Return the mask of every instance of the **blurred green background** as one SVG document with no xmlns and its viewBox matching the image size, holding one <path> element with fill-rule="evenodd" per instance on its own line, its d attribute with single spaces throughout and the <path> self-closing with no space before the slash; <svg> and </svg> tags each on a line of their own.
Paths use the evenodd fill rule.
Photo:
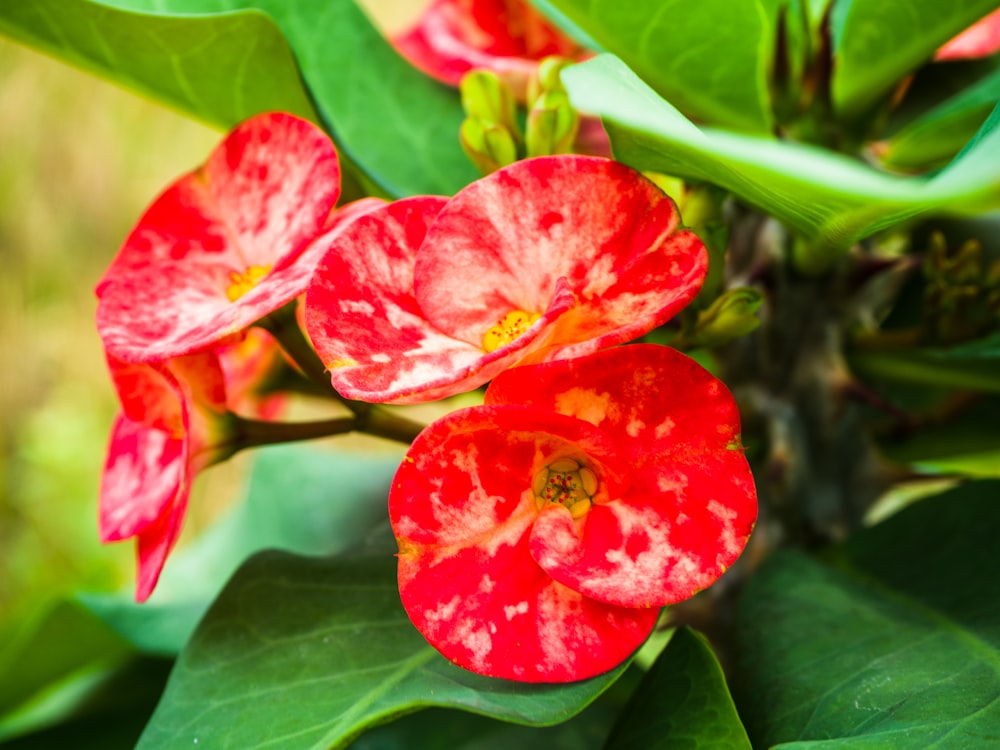
<svg viewBox="0 0 1000 750">
<path fill-rule="evenodd" d="M 218 133 L 56 61 L 0 38 L 0 253 L 4 271 L 0 276 L 0 425 L 0 626 L 42 602 L 77 587 L 116 588 L 133 576 L 131 544 L 101 547 L 96 532 L 96 498 L 108 430 L 116 406 L 93 321 L 95 308 L 93 286 L 145 206 L 170 180 L 199 163 L 219 137 Z"/>
</svg>

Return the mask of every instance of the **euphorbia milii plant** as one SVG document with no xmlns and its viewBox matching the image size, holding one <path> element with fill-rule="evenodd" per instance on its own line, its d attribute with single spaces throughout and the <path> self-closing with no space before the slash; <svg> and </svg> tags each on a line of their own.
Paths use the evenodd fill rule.
<svg viewBox="0 0 1000 750">
<path fill-rule="evenodd" d="M 450 199 L 422 195 L 373 210 L 324 243 L 328 248 L 306 292 L 306 332 L 331 374 L 333 386 L 347 398 L 378 402 L 415 403 L 472 390 L 513 365 L 583 355 L 636 338 L 668 320 L 697 294 L 707 271 L 707 251 L 694 233 L 679 229 L 680 217 L 672 200 L 638 172 L 608 159 L 570 155 L 538 158 L 514 163 L 466 187 Z"/>
<path fill-rule="evenodd" d="M 713 583 L 741 554 L 756 518 L 756 491 L 741 444 L 738 410 L 725 386 L 689 358 L 667 347 L 639 344 L 574 359 L 515 368 L 498 376 L 486 392 L 485 405 L 456 411 L 429 426 L 413 444 L 394 479 L 389 500 L 390 519 L 399 545 L 398 577 L 402 602 L 411 620 L 432 645 L 453 662 L 481 674 L 532 682 L 561 682 L 587 678 L 615 667 L 639 646 L 654 628 L 661 607 L 684 600 Z"/>
<path fill-rule="evenodd" d="M 340 192 L 340 170 L 336 150 L 327 135 L 309 122 L 282 112 L 255 116 L 233 130 L 202 167 L 176 181 L 145 212 L 98 285 L 97 326 L 107 351 L 119 359 L 136 362 L 161 361 L 225 342 L 302 293 L 318 258 L 309 245 L 321 232 L 336 232 L 347 219 L 381 202 L 371 198 L 332 213 Z"/>
</svg>

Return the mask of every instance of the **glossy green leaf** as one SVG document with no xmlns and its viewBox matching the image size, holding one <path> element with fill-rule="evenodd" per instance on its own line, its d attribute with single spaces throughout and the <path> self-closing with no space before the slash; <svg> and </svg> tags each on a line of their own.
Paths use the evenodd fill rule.
<svg viewBox="0 0 1000 750">
<path fill-rule="evenodd" d="M 635 690 L 644 672 L 633 665 L 607 690 L 577 715 L 554 726 L 525 726 L 456 710 L 425 709 L 367 731 L 350 745 L 350 750 L 507 750 L 592 750 L 603 746 L 610 730 L 630 696 Z"/>
<path fill-rule="evenodd" d="M 0 4 L 0 30 L 226 129 L 245 117 L 264 110 L 285 109 L 322 122 L 332 134 L 344 158 L 372 190 L 392 196 L 454 192 L 479 176 L 460 149 L 457 133 L 463 115 L 457 93 L 426 78 L 397 55 L 352 0 L 56 0 Z"/>
<path fill-rule="evenodd" d="M 680 0 L 644 0 L 627 4 L 597 0 L 548 0 L 541 5 L 551 5 L 598 43 L 602 49 L 620 57 L 647 83 L 680 110 L 692 117 L 716 125 L 749 132 L 769 133 L 772 125 L 768 77 L 775 57 L 777 0 L 707 0 L 694 4 Z"/>
<path fill-rule="evenodd" d="M 135 604 L 129 592 L 115 596 L 83 595 L 82 602 L 140 650 L 149 653 L 171 655 L 178 653 L 190 636 L 197 623 L 228 579 L 244 560 L 259 549 L 278 548 L 305 554 L 332 554 L 356 545 L 387 521 L 386 499 L 390 482 L 401 457 L 401 451 L 390 451 L 381 456 L 346 451 L 336 452 L 305 446 L 285 445 L 260 450 L 250 473 L 247 499 L 188 549 L 179 551 L 169 559 L 155 593 L 144 605 Z"/>
<path fill-rule="evenodd" d="M 235 575 L 205 617 L 179 659 L 164 696 L 139 745 L 140 750 L 156 750 L 198 744 L 215 748 L 244 748 L 265 745 L 276 750 L 341 747 L 366 728 L 400 714 L 430 706 L 455 707 L 520 723 L 551 724 L 566 720 L 584 708 L 618 677 L 625 666 L 599 678 L 567 685 L 532 685 L 482 677 L 452 665 L 437 653 L 411 625 L 398 599 L 394 555 L 346 555 L 323 559 L 301 558 L 279 552 L 263 552 L 250 559 Z"/>
<path fill-rule="evenodd" d="M 663 652 L 637 689 L 631 702 L 616 724 L 605 746 L 605 750 L 630 750 L 635 747 L 650 750 L 671 750 L 682 747 L 691 750 L 750 750 L 750 743 L 735 708 L 720 665 L 705 638 L 685 627 L 676 632 Z"/>
<path fill-rule="evenodd" d="M 757 572 L 742 596 L 737 616 L 737 701 L 754 745 L 791 750 L 905 748 L 956 750 L 993 746 L 1000 735 L 1000 578 L 997 574 L 995 538 L 1000 518 L 1000 481 L 974 482 L 920 501 L 834 550 L 825 564 L 796 552 L 777 553 Z"/>
<path fill-rule="evenodd" d="M 745 201 L 778 218 L 807 238 L 811 252 L 822 258 L 835 255 L 878 230 L 932 209 L 972 213 L 1000 205 L 1000 171 L 995 168 L 1000 136 L 995 127 L 1000 120 L 1000 109 L 996 109 L 966 149 L 945 169 L 932 178 L 901 177 L 885 174 L 845 156 L 798 144 L 697 127 L 642 82 L 616 57 L 603 55 L 562 72 L 574 104 L 586 112 L 602 116 L 617 159 L 637 168 L 711 182 L 727 189 Z"/>
<path fill-rule="evenodd" d="M 0 32 L 155 99 L 213 125 L 226 128 L 255 113 L 268 110 L 284 110 L 313 119 L 318 119 L 303 87 L 292 52 L 275 24 L 261 12 L 251 11 L 200 18 L 170 18 L 130 12 L 88 0 L 31 0 L 31 2 L 0 2 Z"/>
<path fill-rule="evenodd" d="M 1000 98 L 1000 65 L 996 70 L 924 114 L 897 132 L 893 136 L 877 146 L 877 151 L 884 164 L 892 168 L 907 170 L 920 170 L 941 167 L 954 157 L 981 126 Z"/>
<path fill-rule="evenodd" d="M 880 0 L 840 0 L 833 4 L 830 26 L 834 63 L 831 92 L 835 109 L 844 116 L 853 117 L 862 113 L 891 91 L 908 73 L 931 59 L 936 49 L 954 36 L 997 7 L 996 0 L 953 0 L 947 3 L 936 0 L 909 0 L 903 4 Z"/>
</svg>

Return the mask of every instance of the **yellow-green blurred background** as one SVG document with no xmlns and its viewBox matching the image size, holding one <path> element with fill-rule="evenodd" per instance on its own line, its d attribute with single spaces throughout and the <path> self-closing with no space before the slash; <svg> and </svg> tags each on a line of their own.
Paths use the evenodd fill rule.
<svg viewBox="0 0 1000 750">
<path fill-rule="evenodd" d="M 96 531 L 96 499 L 109 425 L 116 407 L 94 323 L 93 286 L 146 205 L 171 181 L 203 160 L 222 134 L 0 36 L 0 546 L 0 634 L 19 617 L 63 593 L 82 588 L 111 590 L 128 584 L 134 574 L 131 543 L 101 547 Z M 196 485 L 186 537 L 193 535 L 219 511 L 198 499 L 232 496 L 241 464 L 210 470 Z M 420 0 L 367 0 L 363 3 L 385 27 L 399 28 L 411 22 L 424 3 Z"/>
</svg>

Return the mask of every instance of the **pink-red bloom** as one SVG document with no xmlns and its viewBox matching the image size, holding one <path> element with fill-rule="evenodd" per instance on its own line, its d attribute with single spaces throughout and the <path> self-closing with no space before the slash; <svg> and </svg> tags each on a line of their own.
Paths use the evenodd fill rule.
<svg viewBox="0 0 1000 750">
<path fill-rule="evenodd" d="M 394 202 L 360 218 L 331 240 L 306 293 L 306 331 L 331 374 L 333 386 L 348 398 L 377 402 L 419 403 L 473 389 L 515 364 L 578 356 L 634 339 L 669 319 L 695 296 L 707 271 L 707 252 L 694 233 L 679 230 L 679 216 L 673 201 L 637 172 L 611 160 L 580 156 L 555 156 L 517 162 L 466 187 L 451 199 L 425 196 Z"/>
<path fill-rule="evenodd" d="M 739 414 L 727 388 L 693 361 L 666 346 L 634 345 L 575 359 L 512 369 L 497 377 L 488 389 L 484 406 L 459 410 L 430 425 L 415 441 L 394 478 L 389 500 L 390 519 L 399 545 L 399 586 L 403 604 L 414 626 L 448 659 L 477 673 L 531 682 L 561 682 L 587 678 L 615 667 L 641 644 L 655 625 L 660 607 L 684 600 L 713 583 L 741 554 L 756 518 L 756 492 L 740 442 Z"/>
<path fill-rule="evenodd" d="M 152 593 L 166 560 L 181 530 L 194 477 L 209 465 L 228 458 L 235 448 L 238 427 L 234 415 L 270 419 L 283 410 L 285 395 L 261 392 L 277 366 L 284 366 L 280 349 L 268 333 L 252 327 L 242 341 L 157 363 L 129 363 L 108 355 L 108 365 L 122 408 L 113 425 L 99 498 L 99 525 L 102 542 L 114 542 L 136 537 L 138 565 L 136 600 L 143 601 Z"/>
<path fill-rule="evenodd" d="M 466 72 L 476 68 L 484 68 L 495 72 L 511 86 L 517 96 L 523 100 L 529 79 L 535 74 L 539 61 L 548 56 L 578 57 L 583 54 L 582 48 L 553 27 L 524 0 L 435 0 L 427 9 L 413 28 L 391 40 L 401 54 L 413 65 L 428 75 L 449 85 L 457 86 Z"/>
<path fill-rule="evenodd" d="M 201 168 L 179 179 L 160 196 L 140 219 L 97 287 L 98 298 L 97 327 L 109 355 L 130 362 L 162 361 L 220 344 L 302 293 L 319 257 L 309 244 L 322 232 L 336 232 L 346 219 L 382 202 L 371 200 L 331 215 L 340 192 L 338 157 L 330 138 L 309 122 L 281 112 L 256 116 L 234 129 Z"/>
<path fill-rule="evenodd" d="M 138 572 L 135 597 L 142 602 L 152 593 L 167 557 L 180 532 L 193 478 L 199 471 L 227 455 L 226 444 L 232 433 L 232 423 L 227 417 L 225 378 L 216 353 L 210 350 L 160 363 L 146 364 L 126 363 L 109 355 L 109 368 L 123 409 L 113 425 L 101 487 L 99 506 L 99 530 L 104 543 L 137 537 Z"/>
<path fill-rule="evenodd" d="M 935 56 L 936 61 L 956 60 L 977 58 L 991 55 L 1000 51 L 1000 8 L 985 17 L 952 39 L 938 50 Z"/>
</svg>

